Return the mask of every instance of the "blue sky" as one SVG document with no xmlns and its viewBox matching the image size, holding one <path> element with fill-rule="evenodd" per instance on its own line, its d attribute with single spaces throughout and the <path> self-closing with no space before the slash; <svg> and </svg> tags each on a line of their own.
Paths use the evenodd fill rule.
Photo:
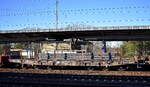
<svg viewBox="0 0 150 87">
<path fill-rule="evenodd" d="M 76 25 L 93 26 L 118 26 L 139 25 L 150 25 L 150 0 L 59 0 L 59 27 L 63 27 Z M 0 30 L 20 29 L 29 28 L 51 28 L 55 27 L 55 12 L 54 14 L 55 6 L 55 0 L 0 0 Z"/>
</svg>

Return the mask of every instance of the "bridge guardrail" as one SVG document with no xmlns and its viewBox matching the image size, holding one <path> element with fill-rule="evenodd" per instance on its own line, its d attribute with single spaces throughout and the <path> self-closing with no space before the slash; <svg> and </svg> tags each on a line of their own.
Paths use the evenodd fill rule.
<svg viewBox="0 0 150 87">
<path fill-rule="evenodd" d="M 0 33 L 21 33 L 36 32 L 56 32 L 71 31 L 83 31 L 87 30 L 85 31 L 98 30 L 128 30 L 143 29 L 150 29 L 150 26 L 112 26 L 108 27 L 86 27 L 80 28 L 82 27 L 78 28 L 74 28 L 72 27 L 68 28 L 64 28 L 54 29 L 55 28 L 49 29 L 33 29 L 19 30 L 0 30 Z"/>
</svg>

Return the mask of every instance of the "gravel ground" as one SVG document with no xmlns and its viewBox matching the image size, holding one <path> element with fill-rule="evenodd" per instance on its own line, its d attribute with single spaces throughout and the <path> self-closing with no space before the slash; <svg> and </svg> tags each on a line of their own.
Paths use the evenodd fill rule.
<svg viewBox="0 0 150 87">
<path fill-rule="evenodd" d="M 82 75 L 110 75 L 125 76 L 150 76 L 150 71 L 99 71 L 85 70 L 49 70 L 35 69 L 10 69 L 6 68 L 8 69 L 2 68 L 0 68 L 0 72 L 7 72 L 22 73 L 32 73 L 47 74 L 67 74 Z"/>
</svg>

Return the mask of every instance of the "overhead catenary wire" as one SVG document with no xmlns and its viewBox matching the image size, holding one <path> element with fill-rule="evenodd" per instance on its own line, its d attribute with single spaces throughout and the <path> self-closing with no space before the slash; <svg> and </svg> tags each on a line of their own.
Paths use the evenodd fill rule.
<svg viewBox="0 0 150 87">
<path fill-rule="evenodd" d="M 118 10 L 122 9 L 120 10 L 126 9 L 124 10 L 131 9 L 144 9 L 148 8 L 146 9 L 150 8 L 150 6 L 149 5 L 145 6 L 135 6 L 121 7 L 113 7 L 109 8 L 111 7 L 101 8 L 88 8 L 74 9 L 67 9 L 69 8 L 65 9 L 61 10 L 63 9 L 59 10 L 62 12 L 67 11 L 68 12 L 81 11 L 92 11 L 105 10 Z M 0 11 L 31 11 L 32 10 L 36 11 L 43 10 L 51 10 L 49 7 L 47 8 L 40 8 L 36 9 L 26 8 L 17 8 L 19 9 L 15 8 L 0 8 Z"/>
<path fill-rule="evenodd" d="M 119 14 L 117 13 L 135 13 L 133 12 L 138 13 L 149 13 L 149 8 L 150 6 L 131 6 L 133 7 L 128 7 L 112 8 L 101 8 L 85 9 L 68 9 L 60 10 L 62 16 L 63 15 L 75 15 L 82 14 L 80 15 L 95 14 L 99 14 L 103 13 L 107 14 L 112 13 L 114 14 L 115 13 Z M 52 10 L 49 8 L 41 9 L 37 9 L 33 10 L 29 9 L 30 10 L 24 9 L 20 10 L 18 9 L 4 8 L 0 8 L 0 16 L 30 16 L 43 15 L 47 14 L 48 15 L 54 15 L 56 14 L 56 10 Z M 141 8 L 148 8 L 145 10 L 137 10 Z M 131 8 L 135 9 L 137 9 L 131 12 L 130 10 Z"/>
<path fill-rule="evenodd" d="M 142 21 L 149 22 L 150 20 L 150 19 L 146 18 L 141 18 L 143 17 L 136 19 L 112 19 L 108 18 L 106 19 L 102 19 L 94 20 L 96 19 L 88 20 L 90 19 L 72 20 L 66 20 L 72 17 L 78 17 L 80 14 L 83 18 L 86 16 L 91 17 L 95 15 L 100 15 L 119 14 L 123 15 L 128 13 L 129 14 L 135 13 L 139 14 L 146 13 L 144 14 L 149 14 L 150 12 L 149 10 L 150 6 L 148 5 L 144 5 L 146 6 L 134 6 L 116 7 L 112 7 L 94 8 L 85 8 L 65 9 L 58 9 L 60 10 L 50 8 L 48 7 L 34 9 L 30 8 L 0 8 L 0 17 L 4 17 L 5 16 L 9 18 L 11 18 L 11 17 L 17 20 L 17 17 L 22 16 L 28 17 L 32 16 L 31 19 L 28 21 L 25 20 L 23 23 L 6 23 L 8 24 L 2 23 L 1 22 L 0 27 L 24 27 L 28 26 L 33 27 L 37 27 L 37 28 L 41 26 L 50 26 L 48 25 L 56 26 L 56 28 L 58 28 L 58 24 L 62 25 L 60 26 L 66 26 L 70 25 L 81 24 L 85 25 L 85 28 L 87 25 L 91 25 L 94 23 L 100 25 L 106 23 L 111 23 L 128 22 L 144 22 Z M 40 17 L 43 22 L 43 18 L 44 20 L 44 22 L 42 23 L 32 23 L 30 20 L 35 16 Z M 62 17 L 66 19 L 64 20 L 65 19 L 59 20 L 58 20 L 58 16 L 57 18 L 56 16 L 57 14 L 59 11 L 59 17 Z M 39 3 L 44 1 L 42 0 L 31 0 L 31 2 L 37 2 Z M 50 17 L 48 21 L 46 20 L 48 22 L 45 22 L 45 18 L 48 18 L 46 17 Z M 56 0 L 56 7 L 57 9 L 58 0 Z M 23 0 L 19 0 L 17 1 L 21 1 Z M 49 4 L 49 0 L 47 0 L 48 2 Z M 56 20 L 55 21 L 55 16 L 56 18 Z M 59 24 L 58 22 L 58 21 L 60 22 Z M 30 18 L 26 18 L 28 19 Z M 20 18 L 19 20 L 21 20 Z"/>
<path fill-rule="evenodd" d="M 142 21 L 140 22 L 145 21 L 150 21 L 150 19 L 125 19 L 123 20 L 106 20 L 92 21 L 73 21 L 75 22 L 69 21 L 64 22 L 66 21 L 62 22 L 60 22 L 60 24 L 69 25 L 71 25 L 78 24 L 76 25 L 80 24 L 84 24 L 85 28 L 86 26 L 86 24 L 95 23 L 104 23 L 108 22 L 107 23 L 116 21 L 114 22 L 129 22 Z M 25 26 L 35 26 L 33 27 L 37 26 L 38 28 L 38 26 L 47 25 L 54 25 L 57 23 L 53 21 L 54 22 L 48 23 L 44 22 L 46 23 L 35 23 L 31 24 L 33 23 L 25 24 L 0 24 L 1 27 L 4 26 L 10 27 L 15 26 L 13 27 L 18 26 L 18 27 Z"/>
</svg>

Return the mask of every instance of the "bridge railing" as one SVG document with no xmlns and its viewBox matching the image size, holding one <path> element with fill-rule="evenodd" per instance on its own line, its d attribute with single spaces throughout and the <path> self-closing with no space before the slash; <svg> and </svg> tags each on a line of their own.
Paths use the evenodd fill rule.
<svg viewBox="0 0 150 87">
<path fill-rule="evenodd" d="M 150 26 L 111 26 L 107 27 L 108 26 L 104 27 L 78 27 L 74 28 L 76 27 L 61 28 L 57 29 L 53 28 L 49 29 L 32 29 L 18 30 L 0 30 L 0 33 L 21 33 L 36 32 L 56 32 L 71 31 L 83 31 L 87 30 L 85 31 L 99 30 L 130 30 L 145 29 L 150 29 Z"/>
</svg>

